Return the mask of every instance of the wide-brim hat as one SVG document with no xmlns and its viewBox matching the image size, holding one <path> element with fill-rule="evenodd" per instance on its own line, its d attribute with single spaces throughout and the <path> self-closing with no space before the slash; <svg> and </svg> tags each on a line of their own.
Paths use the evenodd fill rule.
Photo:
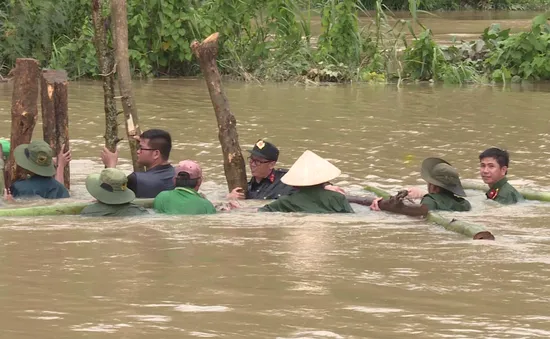
<svg viewBox="0 0 550 339">
<path fill-rule="evenodd" d="M 44 177 L 50 177 L 54 175 L 56 171 L 54 167 L 51 147 L 45 141 L 33 141 L 29 144 L 22 144 L 16 147 L 13 152 L 16 164 L 25 169 L 31 172 Z"/>
<path fill-rule="evenodd" d="M 428 158 L 423 161 L 421 168 L 421 175 L 424 180 L 429 183 L 447 190 L 458 196 L 465 197 L 466 194 L 461 184 L 458 172 L 450 163 L 440 158 Z"/>
<path fill-rule="evenodd" d="M 106 204 L 115 205 L 129 203 L 135 199 L 135 194 L 133 191 L 126 187 L 127 181 L 126 175 L 122 171 L 112 168 L 108 168 L 103 170 L 100 174 L 92 174 L 87 177 L 86 182 L 86 188 L 93 197 L 99 201 Z"/>
<path fill-rule="evenodd" d="M 312 186 L 321 184 L 329 181 L 339 176 L 342 173 L 339 169 L 328 161 L 322 158 L 313 152 L 306 150 L 296 161 L 285 175 L 281 179 L 282 182 L 291 186 Z"/>
</svg>

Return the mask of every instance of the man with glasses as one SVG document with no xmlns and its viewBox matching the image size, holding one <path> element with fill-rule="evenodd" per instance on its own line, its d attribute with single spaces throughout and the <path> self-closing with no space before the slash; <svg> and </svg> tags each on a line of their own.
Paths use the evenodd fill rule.
<svg viewBox="0 0 550 339">
<path fill-rule="evenodd" d="M 237 187 L 229 193 L 228 198 L 233 199 L 276 199 L 281 196 L 288 195 L 296 191 L 294 188 L 285 184 L 280 180 L 285 173 L 289 170 L 283 169 L 275 169 L 279 154 L 279 150 L 272 143 L 259 139 L 256 143 L 252 150 L 249 150 L 250 155 L 248 159 L 250 169 L 252 177 L 248 183 L 248 192 L 246 196 L 243 192 L 242 188 Z"/>
<path fill-rule="evenodd" d="M 174 169 L 169 162 L 169 157 L 171 149 L 171 137 L 169 133 L 163 130 L 157 129 L 151 129 L 142 133 L 139 139 L 139 144 L 137 150 L 137 163 L 146 167 L 146 172 L 133 172 L 128 177 L 127 187 L 133 191 L 137 198 L 154 198 L 162 191 L 174 189 L 174 183 L 173 179 L 175 174 Z M 112 168 L 116 167 L 118 160 L 118 150 L 113 153 L 104 147 L 102 154 L 102 160 L 106 168 Z"/>
</svg>

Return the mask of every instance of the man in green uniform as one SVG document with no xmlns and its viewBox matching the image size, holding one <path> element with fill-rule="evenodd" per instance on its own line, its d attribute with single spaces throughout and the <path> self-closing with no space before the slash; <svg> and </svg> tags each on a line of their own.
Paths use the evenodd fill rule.
<svg viewBox="0 0 550 339">
<path fill-rule="evenodd" d="M 135 216 L 148 214 L 147 210 L 141 207 L 131 203 L 135 198 L 134 192 L 127 187 L 127 177 L 123 172 L 115 168 L 106 168 L 99 174 L 92 174 L 87 177 L 86 182 L 86 189 L 98 202 L 85 207 L 81 212 L 81 216 L 114 216 L 118 217 Z"/>
<path fill-rule="evenodd" d="M 471 207 L 470 203 L 464 198 L 466 195 L 462 186 L 457 170 L 449 163 L 443 159 L 431 157 L 424 160 L 421 167 L 421 175 L 428 185 L 428 192 L 415 188 L 409 189 L 407 197 L 412 198 L 421 198 L 420 205 L 408 206 L 394 206 L 390 209 L 386 209 L 385 206 L 381 206 L 381 199 L 374 200 L 371 205 L 371 210 L 388 210 L 392 212 L 409 215 L 424 215 L 431 211 L 437 210 L 444 211 L 469 211 Z M 418 211 L 414 211 L 415 207 Z"/>
<path fill-rule="evenodd" d="M 486 193 L 487 198 L 498 202 L 502 204 L 514 204 L 524 200 L 523 196 L 512 186 L 509 184 L 506 176 L 509 163 L 509 155 L 507 151 L 496 148 L 489 148 L 481 153 L 479 156 L 480 164 L 480 173 L 482 180 L 489 186 L 489 190 Z"/>
<path fill-rule="evenodd" d="M 21 144 L 14 149 L 14 156 L 16 164 L 23 169 L 29 177 L 25 179 L 15 181 L 5 193 L 7 199 L 22 197 L 34 197 L 38 196 L 43 198 L 50 199 L 69 198 L 69 193 L 65 187 L 53 177 L 57 173 L 53 163 L 52 149 L 46 142 L 39 140 L 33 141 L 29 144 Z M 62 171 L 66 163 L 63 163 L 57 171 Z"/>
<path fill-rule="evenodd" d="M 329 162 L 307 149 L 297 160 L 290 169 L 280 180 L 287 185 L 297 188 L 297 192 L 290 195 L 282 196 L 275 201 L 258 209 L 262 212 L 294 212 L 317 213 L 354 213 L 346 198 L 343 194 L 330 190 L 325 189 L 325 185 L 331 180 L 337 177 L 341 174 L 340 170 Z"/>
<path fill-rule="evenodd" d="M 188 215 L 211 214 L 215 214 L 216 210 L 212 203 L 198 193 L 199 188 L 202 183 L 202 171 L 198 163 L 190 160 L 184 160 L 179 163 L 175 170 L 175 178 L 174 176 L 175 189 L 168 191 L 164 191 L 158 194 L 154 201 L 154 208 L 155 212 L 176 215 Z"/>
</svg>

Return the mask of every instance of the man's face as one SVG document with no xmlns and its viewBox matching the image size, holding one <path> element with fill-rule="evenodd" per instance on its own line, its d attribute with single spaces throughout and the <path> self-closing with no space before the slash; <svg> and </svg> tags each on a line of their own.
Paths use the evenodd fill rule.
<svg viewBox="0 0 550 339">
<path fill-rule="evenodd" d="M 264 158 L 259 157 L 255 156 L 250 156 L 248 159 L 251 172 L 252 176 L 259 178 L 266 178 L 270 174 L 274 167 L 276 163 L 275 161 L 271 161 Z"/>
<path fill-rule="evenodd" d="M 159 150 L 153 149 L 150 145 L 150 139 L 145 139 L 141 138 L 137 150 L 137 160 L 140 165 L 147 167 L 151 166 L 154 162 L 160 155 Z"/>
<path fill-rule="evenodd" d="M 507 166 L 500 166 L 495 158 L 489 157 L 480 159 L 480 175 L 485 184 L 492 185 L 500 180 L 505 177 L 507 170 Z"/>
</svg>

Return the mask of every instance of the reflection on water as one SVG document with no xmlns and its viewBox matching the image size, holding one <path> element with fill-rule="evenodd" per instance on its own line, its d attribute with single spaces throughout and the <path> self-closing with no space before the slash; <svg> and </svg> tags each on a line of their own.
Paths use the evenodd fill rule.
<svg viewBox="0 0 550 339">
<path fill-rule="evenodd" d="M 550 238 L 547 203 L 529 202 L 516 206 L 499 206 L 486 202 L 482 192 L 467 191 L 474 210 L 457 216 L 464 220 L 484 224 L 498 237 L 496 242 L 475 242 L 420 220 L 374 212 L 355 205 L 356 215 L 334 216 L 260 214 L 247 210 L 210 216 L 174 217 L 153 215 L 147 218 L 99 219 L 73 217 L 7 218 L 0 221 L 0 327 L 5 338 L 151 338 L 213 337 L 290 338 L 548 338 L 550 334 L 549 316 Z M 441 156 L 457 166 L 463 178 L 478 180 L 477 157 L 482 150 L 493 145 L 509 148 L 512 158 L 509 175 L 513 184 L 550 190 L 549 157 L 550 140 L 548 107 L 550 92 L 548 84 L 529 85 L 452 87 L 427 85 L 385 86 L 352 85 L 308 87 L 279 84 L 254 85 L 226 82 L 227 93 L 237 120 L 241 145 L 247 149 L 260 137 L 267 137 L 281 148 L 281 166 L 288 166 L 307 148 L 333 161 L 344 172 L 338 183 L 357 195 L 365 183 L 376 184 L 392 192 L 406 185 L 423 185 L 418 169 L 425 156 Z M 206 180 L 203 190 L 211 200 L 223 201 L 226 190 L 215 119 L 203 79 L 136 81 L 137 100 L 142 128 L 166 128 L 174 139 L 173 162 L 190 157 L 202 163 Z M 70 83 L 70 131 L 74 159 L 71 169 L 73 199 L 91 199 L 83 185 L 87 173 L 100 171 L 99 156 L 103 140 L 102 96 L 100 83 L 84 81 Z M 9 136 L 10 85 L 0 83 L 0 135 Z M 123 143 L 120 153 L 123 169 L 130 171 L 128 149 Z M 262 202 L 245 202 L 246 207 L 260 206 Z M 42 135 L 38 124 L 35 137 Z"/>
</svg>

